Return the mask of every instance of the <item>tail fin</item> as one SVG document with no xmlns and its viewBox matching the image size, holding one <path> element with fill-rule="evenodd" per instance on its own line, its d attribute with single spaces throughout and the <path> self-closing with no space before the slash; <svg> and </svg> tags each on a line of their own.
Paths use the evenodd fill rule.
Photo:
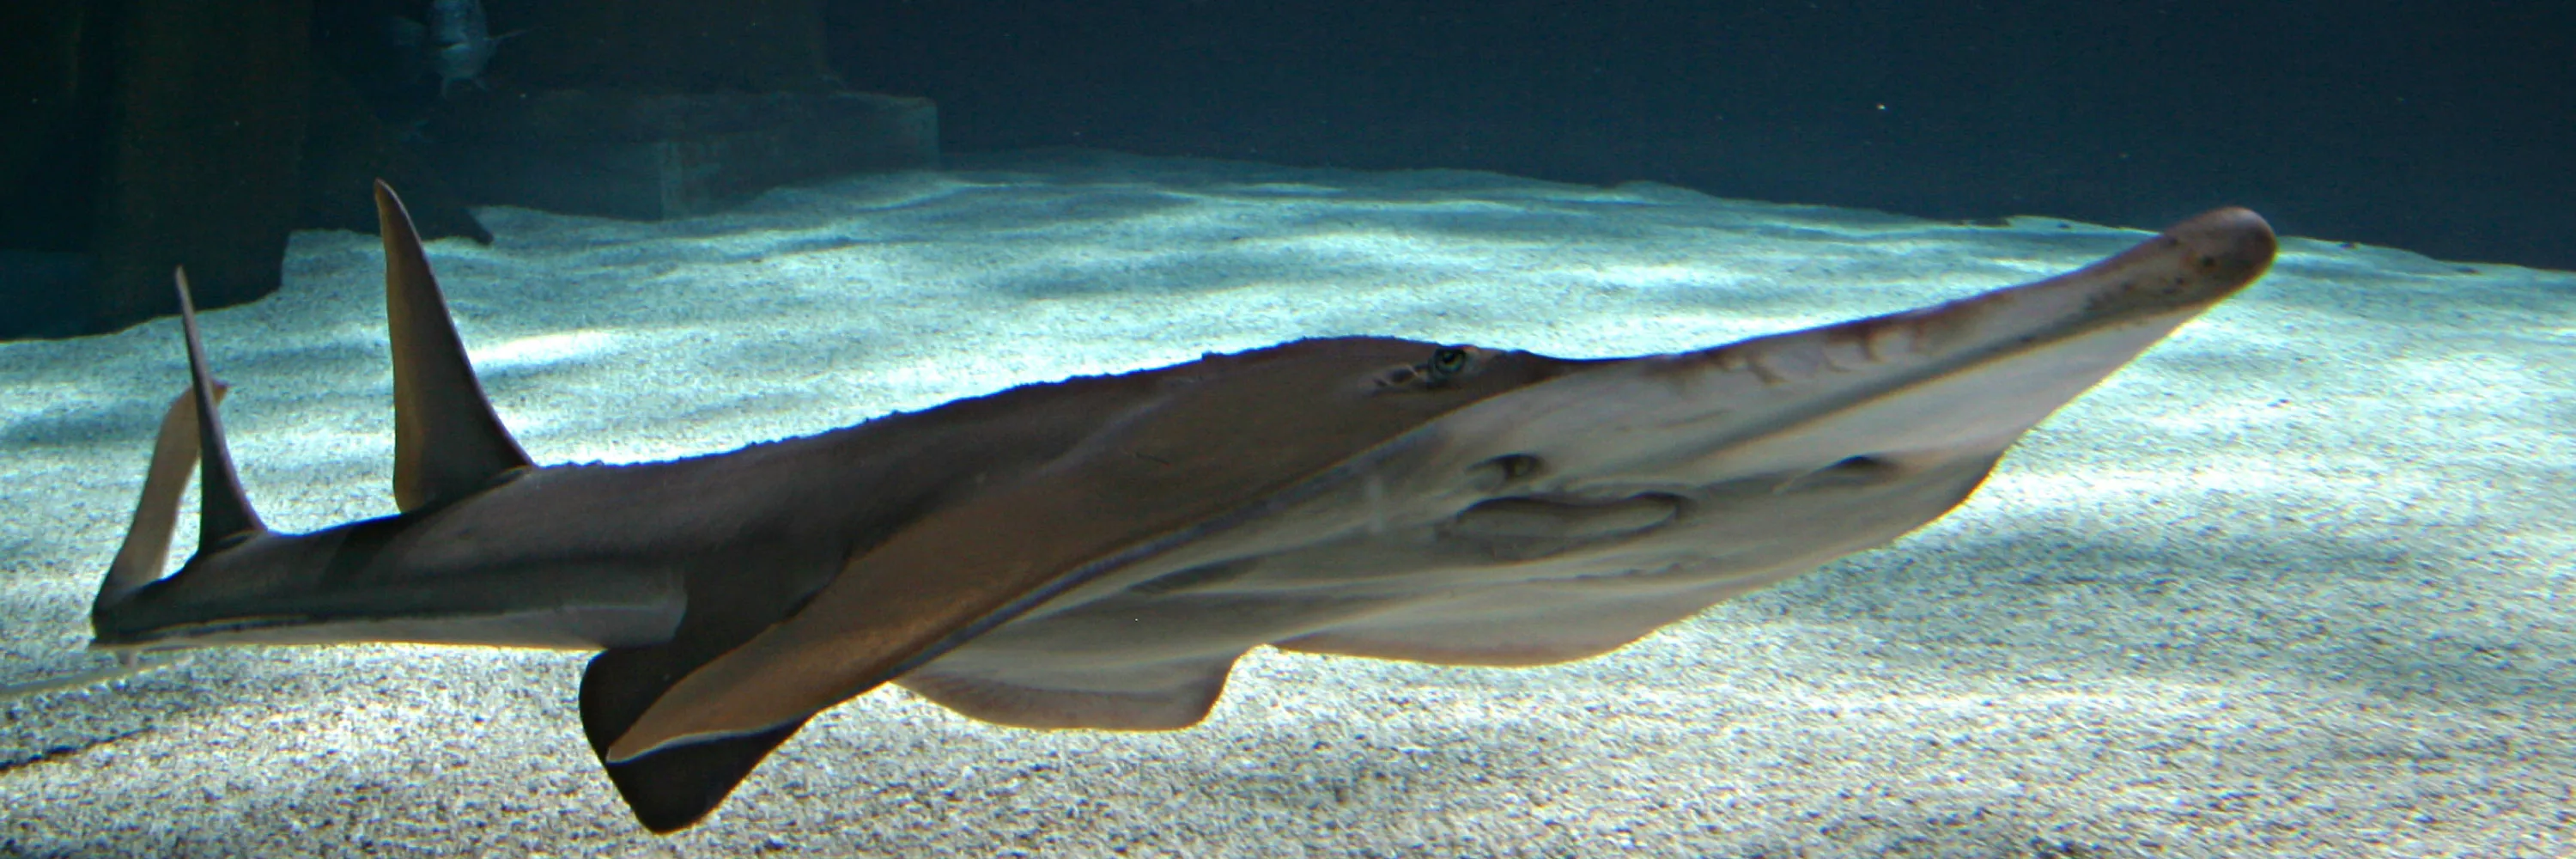
<svg viewBox="0 0 2576 859">
<path fill-rule="evenodd" d="M 396 421 L 396 457 L 394 491 L 398 508 L 406 512 L 433 508 L 479 491 L 515 471 L 532 467 L 529 459 L 498 418 L 479 385 L 407 211 L 391 187 L 379 179 L 374 186 L 385 260 L 388 327 L 392 348 Z"/>
<path fill-rule="evenodd" d="M 97 604 L 111 604 L 160 577 L 175 527 L 178 507 L 191 471 L 198 466 L 201 430 L 194 385 L 171 401 L 161 423 L 143 487 L 125 537 L 97 596 Z M 213 399 L 219 404 L 229 388 L 218 380 L 213 387 Z"/>
</svg>

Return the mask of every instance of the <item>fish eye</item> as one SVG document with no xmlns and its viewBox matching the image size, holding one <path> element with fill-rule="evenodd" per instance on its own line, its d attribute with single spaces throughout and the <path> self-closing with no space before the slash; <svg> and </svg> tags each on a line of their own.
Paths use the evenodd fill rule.
<svg viewBox="0 0 2576 859">
<path fill-rule="evenodd" d="M 1443 381 L 1466 369 L 1469 362 L 1469 356 L 1465 349 L 1454 347 L 1443 347 L 1436 350 L 1427 368 L 1434 381 Z"/>
</svg>

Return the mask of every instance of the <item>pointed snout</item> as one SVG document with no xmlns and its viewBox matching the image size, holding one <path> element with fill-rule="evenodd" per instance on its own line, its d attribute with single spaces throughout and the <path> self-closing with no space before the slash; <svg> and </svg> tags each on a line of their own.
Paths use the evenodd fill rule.
<svg viewBox="0 0 2576 859">
<path fill-rule="evenodd" d="M 2226 280 L 2250 282 L 2266 271 L 2277 253 L 2277 240 L 2271 226 L 2257 213 L 2241 207 L 2227 207 L 2207 212 L 2169 228 L 2163 234 L 2189 250 L 2190 257 L 2205 276 Z"/>
<path fill-rule="evenodd" d="M 2210 211 L 2170 227 L 2156 237 L 2084 269 L 2043 283 L 2092 283 L 2093 296 L 2083 315 L 2092 319 L 2124 318 L 2206 306 L 2239 291 L 2266 272 L 2277 251 L 2277 240 L 2268 222 L 2250 210 L 2232 207 Z"/>
</svg>

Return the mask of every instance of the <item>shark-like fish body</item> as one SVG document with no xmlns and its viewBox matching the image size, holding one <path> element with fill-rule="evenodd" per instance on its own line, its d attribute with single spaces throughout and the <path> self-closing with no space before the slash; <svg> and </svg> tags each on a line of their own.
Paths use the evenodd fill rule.
<svg viewBox="0 0 2576 859">
<path fill-rule="evenodd" d="M 598 649 L 579 690 L 583 729 L 614 783 L 647 828 L 670 832 L 703 818 L 765 756 L 819 711 L 892 682 L 975 719 L 1038 728 L 1177 729 L 1205 717 L 1238 656 L 1255 647 L 1457 664 L 1534 665 L 1601 655 L 1718 602 L 1892 540 L 1958 506 L 2023 433 L 2184 323 L 2262 275 L 2276 251 L 2269 226 L 2241 208 L 2208 212 L 2084 270 L 1943 304 L 1684 353 L 1591 361 L 1380 337 L 1313 338 L 1141 372 L 1030 385 L 815 435 L 666 463 L 534 467 L 483 397 L 406 213 L 379 182 L 396 411 L 395 515 L 291 536 L 262 526 L 232 468 L 199 335 L 180 280 L 193 391 L 170 408 L 135 522 L 92 611 L 96 647 L 133 651 L 223 645 L 388 641 Z M 158 577 L 186 470 L 194 462 L 203 491 L 201 547 L 177 574 Z"/>
</svg>

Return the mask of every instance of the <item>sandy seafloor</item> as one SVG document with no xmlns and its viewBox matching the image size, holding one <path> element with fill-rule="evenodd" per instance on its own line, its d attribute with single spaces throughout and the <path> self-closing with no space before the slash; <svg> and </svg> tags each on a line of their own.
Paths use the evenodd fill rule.
<svg viewBox="0 0 2576 859">
<path fill-rule="evenodd" d="M 1545 669 L 1469 669 L 1255 651 L 1205 725 L 1177 733 L 1036 732 L 976 724 L 889 688 L 826 712 L 771 758 L 707 824 L 666 839 L 639 830 L 583 745 L 571 705 L 583 653 L 396 646 L 228 650 L 112 686 L 0 703 L 0 856 L 2046 856 L 2569 856 L 2576 845 L 2576 276 L 2289 238 L 2276 270 L 2032 433 L 1964 508 L 1900 542 L 1715 609 L 1607 657 Z M 1590 188 L 1463 172 L 1372 173 L 1060 152 L 965 162 L 950 172 L 856 178 L 779 191 L 723 216 L 648 225 L 488 208 L 494 246 L 442 240 L 430 248 L 497 408 L 539 462 L 661 459 L 807 433 L 1030 381 L 1149 367 L 1311 335 L 1378 333 L 1592 357 L 1676 350 L 1911 306 L 2055 273 L 2125 247 L 2145 234 L 2034 217 L 1983 228 L 1845 210 L 1725 201 L 1658 185 Z M 160 409 L 185 378 L 176 324 L 165 319 L 110 336 L 0 345 L 0 684 L 87 670 L 85 605 L 121 534 Z M 204 318 L 237 457 L 269 523 L 293 531 L 389 513 L 390 407 L 375 238 L 311 232 L 295 237 L 281 294 Z"/>
</svg>

